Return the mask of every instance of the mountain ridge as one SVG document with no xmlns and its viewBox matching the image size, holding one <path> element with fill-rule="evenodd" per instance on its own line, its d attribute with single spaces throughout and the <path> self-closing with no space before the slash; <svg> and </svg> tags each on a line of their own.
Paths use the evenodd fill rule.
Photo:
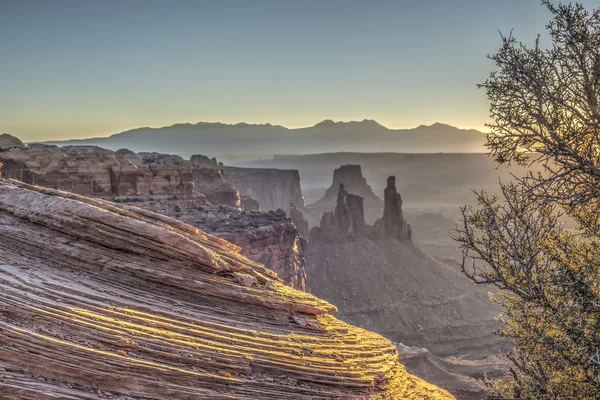
<svg viewBox="0 0 600 400">
<path fill-rule="evenodd" d="M 404 153 L 441 152 L 484 152 L 485 133 L 472 129 L 462 129 L 446 124 L 438 123 L 406 129 L 390 129 L 371 119 L 365 119 L 361 121 L 342 121 L 324 120 L 312 126 L 299 128 L 292 128 L 270 124 L 250 124 L 243 122 L 232 124 L 216 122 L 180 123 L 157 128 L 141 127 L 128 130 L 105 137 L 78 139 L 63 141 L 47 141 L 43 143 L 61 146 L 70 145 L 95 145 L 114 150 L 127 148 L 137 152 L 154 151 L 184 155 L 200 152 L 214 156 L 241 155 L 247 156 L 283 154 L 308 154 L 339 151 L 356 152 L 400 152 Z"/>
</svg>

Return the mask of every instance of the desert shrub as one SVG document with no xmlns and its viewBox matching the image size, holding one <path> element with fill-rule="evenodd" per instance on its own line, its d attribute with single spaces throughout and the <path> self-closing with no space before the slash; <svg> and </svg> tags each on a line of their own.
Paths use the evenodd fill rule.
<svg viewBox="0 0 600 400">
<path fill-rule="evenodd" d="M 455 235 L 463 251 L 462 269 L 475 283 L 496 286 L 491 300 L 501 308 L 505 326 L 500 333 L 515 342 L 515 349 L 504 358 L 505 377 L 485 382 L 490 397 L 522 399 L 600 399 L 600 235 L 600 11 L 589 12 L 579 4 L 554 4 L 542 1 L 554 17 L 546 27 L 552 44 L 543 49 L 538 38 L 531 47 L 518 43 L 511 35 L 502 37 L 502 48 L 491 58 L 498 67 L 482 85 L 490 101 L 492 121 L 486 143 L 491 155 L 498 164 L 541 165 L 544 172 L 515 178 L 510 184 L 501 184 L 501 196 L 491 196 L 484 192 L 476 193 L 477 206 L 462 208 L 464 222 Z M 562 221 L 566 218 L 576 223 L 577 229 L 567 229 Z"/>
</svg>

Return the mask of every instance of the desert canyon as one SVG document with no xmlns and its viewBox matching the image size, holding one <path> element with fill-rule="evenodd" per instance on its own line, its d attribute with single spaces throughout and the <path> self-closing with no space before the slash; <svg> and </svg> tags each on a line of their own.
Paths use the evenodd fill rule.
<svg viewBox="0 0 600 400">
<path fill-rule="evenodd" d="M 211 382 L 203 399 L 230 393 L 250 399 L 265 386 L 273 386 L 273 399 L 281 381 L 289 388 L 288 398 L 361 398 L 368 392 L 372 398 L 445 398 L 447 393 L 408 375 L 398 361 L 420 377 L 451 392 L 460 399 L 475 399 L 482 394 L 476 380 L 495 371 L 494 356 L 510 347 L 492 333 L 499 327 L 485 290 L 474 286 L 453 266 L 422 251 L 413 237 L 424 229 L 403 212 L 404 202 L 397 188 L 398 177 L 388 175 L 381 198 L 372 189 L 358 164 L 344 164 L 332 169 L 329 188 L 308 204 L 303 194 L 300 172 L 294 169 L 229 166 L 203 155 L 181 156 L 151 152 L 115 151 L 92 146 L 27 145 L 9 134 L 0 136 L 4 236 L 10 238 L 3 250 L 4 272 L 11 312 L 30 316 L 18 327 L 8 314 L 4 319 L 7 338 L 19 338 L 19 349 L 5 349 L 15 362 L 4 367 L 11 375 L 10 393 L 40 393 L 32 382 L 41 379 L 56 393 L 91 390 L 113 356 L 143 373 L 145 367 L 180 376 L 181 384 L 196 375 Z M 88 370 L 80 372 L 91 386 L 74 387 L 76 360 L 63 360 L 66 375 L 46 376 L 31 366 L 41 361 L 33 354 L 23 358 L 35 341 L 39 347 L 49 345 L 76 349 L 80 357 L 96 357 Z M 200 372 L 191 360 L 199 354 L 210 363 Z M 316 380 L 298 378 L 295 368 L 303 369 Z M 236 393 L 238 381 L 253 382 L 246 388 Z M 360 369 L 343 364 L 361 358 Z M 349 388 L 329 382 L 329 373 Z M 144 391 L 153 386 L 138 376 Z M 343 373 L 353 369 L 357 382 Z M 117 376 L 106 378 L 119 388 Z M 393 397 L 401 390 L 411 390 L 402 397 Z M 33 295 L 34 305 L 21 300 Z M 90 398 L 103 398 L 101 393 L 89 393 Z M 254 365 L 254 359 L 262 359 L 260 367 Z M 161 390 L 178 391 L 166 385 Z M 332 311 L 343 323 L 329 315 Z"/>
</svg>

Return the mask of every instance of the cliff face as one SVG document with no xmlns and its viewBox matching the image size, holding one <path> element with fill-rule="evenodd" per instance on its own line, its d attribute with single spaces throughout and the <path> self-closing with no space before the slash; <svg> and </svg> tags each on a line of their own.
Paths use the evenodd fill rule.
<svg viewBox="0 0 600 400">
<path fill-rule="evenodd" d="M 380 211 L 384 204 L 382 200 L 374 194 L 371 188 L 362 174 L 361 165 L 344 165 L 334 170 L 332 185 L 326 191 L 325 195 L 319 200 L 307 206 L 308 209 L 320 215 L 325 212 L 332 211 L 336 205 L 339 186 L 343 185 L 346 191 L 351 194 L 361 197 L 363 204 L 363 215 L 366 212 L 368 219 L 373 220 L 372 215 L 381 215 Z"/>
<path fill-rule="evenodd" d="M 340 185 L 334 211 L 324 213 L 320 226 L 311 229 L 309 243 L 306 253 L 307 267 L 307 291 L 338 304 L 340 318 L 356 325 L 382 333 L 394 341 L 411 346 L 425 347 L 432 353 L 432 357 L 424 357 L 410 363 L 411 368 L 434 382 L 461 394 L 462 398 L 479 398 L 483 395 L 471 377 L 460 374 L 466 369 L 441 360 L 435 357 L 469 358 L 476 361 L 468 373 L 476 376 L 489 371 L 489 366 L 482 367 L 481 360 L 502 350 L 509 350 L 511 345 L 492 333 L 502 326 L 495 319 L 498 313 L 489 302 L 487 291 L 474 285 L 458 272 L 422 252 L 411 240 L 411 231 L 402 214 L 402 202 L 396 189 L 394 177 L 389 177 L 385 195 L 385 206 L 382 217 L 373 226 L 365 225 L 360 196 L 349 194 L 344 185 Z"/>
<path fill-rule="evenodd" d="M 179 201 L 165 200 L 138 202 L 130 204 L 157 212 L 177 219 L 211 234 L 222 238 L 240 247 L 240 253 L 252 260 L 261 263 L 276 272 L 285 285 L 304 290 L 306 282 L 305 260 L 304 255 L 306 240 L 301 237 L 295 226 L 282 210 L 265 212 L 260 212 L 247 210 L 241 211 L 232 207 L 224 206 L 200 205 L 192 203 L 185 204 Z"/>
<path fill-rule="evenodd" d="M 176 196 L 185 199 L 202 192 L 209 202 L 237 207 L 241 207 L 240 196 L 235 187 L 223 179 L 221 171 L 213 168 L 206 168 L 193 161 L 186 161 L 177 156 L 155 153 L 143 153 L 137 154 L 125 149 L 115 152 L 97 147 L 57 147 L 36 144 L 21 150 L 16 150 L 0 153 L 0 159 L 4 164 L 2 172 L 5 177 L 16 179 L 24 182 L 67 191 L 87 196 L 111 198 L 127 197 Z"/>
<path fill-rule="evenodd" d="M 285 284 L 301 289 L 305 289 L 305 262 L 303 253 L 305 241 L 284 214 L 251 212 L 260 208 L 258 202 L 254 198 L 245 197 L 243 206 L 249 210 L 245 212 L 240 211 L 241 198 L 236 188 L 229 182 L 225 181 L 218 161 L 197 154 L 187 161 L 178 156 L 158 153 L 137 153 L 124 149 L 115 152 L 97 147 L 70 147 L 60 148 L 53 146 L 33 145 L 26 150 L 0 153 L 0 160 L 6 163 L 1 169 L 7 177 L 88 196 L 111 199 L 116 202 L 137 206 L 163 213 L 225 238 L 243 248 L 242 253 L 251 259 L 262 263 L 279 273 Z M 219 207 L 210 205 L 224 205 L 229 207 Z"/>
<path fill-rule="evenodd" d="M 379 234 L 381 236 L 389 236 L 401 241 L 403 240 L 412 241 L 412 228 L 406 221 L 403 216 L 402 207 L 403 203 L 401 197 L 396 188 L 394 175 L 387 178 L 387 185 L 384 194 L 385 195 L 383 217 L 375 222 L 374 228 Z"/>
<path fill-rule="evenodd" d="M 0 180 L 0 307 L 0 389 L 3 399 L 43 399 L 60 398 L 95 400 L 115 398 L 134 400 L 183 399 L 356 399 L 451 399 L 450 394 L 408 374 L 398 361 L 398 353 L 394 345 L 383 337 L 337 320 L 328 313 L 336 308 L 310 294 L 282 286 L 275 273 L 237 253 L 238 247 L 181 222 L 147 210 L 38 187 Z"/>
<path fill-rule="evenodd" d="M 300 177 L 297 170 L 268 169 L 253 168 L 223 167 L 224 178 L 235 186 L 242 195 L 252 197 L 258 201 L 262 210 L 274 210 L 281 209 L 288 212 L 292 203 L 298 207 L 303 208 L 305 204 L 300 185 Z"/>
</svg>

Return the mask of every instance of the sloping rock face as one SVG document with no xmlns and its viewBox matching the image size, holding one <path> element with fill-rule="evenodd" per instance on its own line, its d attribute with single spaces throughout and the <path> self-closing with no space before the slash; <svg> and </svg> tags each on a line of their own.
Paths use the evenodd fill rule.
<svg viewBox="0 0 600 400">
<path fill-rule="evenodd" d="M 376 334 L 346 324 L 327 314 L 336 308 L 310 294 L 282 286 L 275 273 L 239 254 L 236 246 L 183 223 L 143 209 L 12 182 L 0 181 L 0 366 L 1 370 L 0 391 L 3 399 L 77 399 L 96 400 L 114 398 L 133 400 L 184 399 L 357 399 L 452 399 L 448 393 L 408 374 L 398 361 L 398 352 L 392 343 Z"/>
<path fill-rule="evenodd" d="M 304 252 L 306 247 L 306 240 L 301 236 L 294 225 L 282 210 L 265 212 L 261 212 L 245 210 L 243 211 L 227 206 L 200 205 L 192 203 L 184 203 L 180 201 L 161 200 L 154 201 L 130 203 L 139 207 L 151 210 L 177 219 L 211 234 L 222 238 L 242 248 L 240 253 L 252 260 L 261 263 L 277 273 L 284 284 L 301 290 L 305 289 L 306 277 Z"/>
<path fill-rule="evenodd" d="M 0 161 L 4 163 L 2 172 L 5 177 L 16 179 L 24 182 L 67 191 L 87 196 L 110 198 L 132 197 L 167 196 L 187 199 L 201 192 L 212 204 L 224 204 L 239 208 L 241 204 L 240 195 L 231 183 L 224 181 L 221 170 L 205 167 L 199 160 L 205 162 L 198 156 L 187 162 L 179 156 L 156 153 L 143 153 L 137 154 L 125 149 L 114 152 L 94 146 L 62 147 L 35 144 L 26 149 L 0 153 Z"/>
<path fill-rule="evenodd" d="M 307 206 L 309 209 L 317 211 L 330 211 L 335 207 L 338 191 L 340 184 L 344 185 L 347 192 L 357 195 L 363 198 L 363 204 L 365 208 L 372 208 L 379 209 L 383 207 L 383 201 L 373 193 L 373 191 L 362 174 L 361 165 L 344 165 L 334 170 L 332 185 L 326 191 L 325 195 L 319 200 Z"/>
<path fill-rule="evenodd" d="M 262 210 L 267 211 L 281 209 L 288 212 L 291 204 L 295 204 L 299 208 L 303 208 L 305 204 L 300 184 L 300 177 L 297 170 L 270 169 L 255 168 L 223 167 L 224 179 L 233 184 L 242 195 L 252 197 L 258 201 Z"/>
<path fill-rule="evenodd" d="M 6 133 L 0 135 L 0 151 L 6 151 L 12 149 L 25 149 L 27 146 L 19 139 L 18 138 Z"/>
</svg>

